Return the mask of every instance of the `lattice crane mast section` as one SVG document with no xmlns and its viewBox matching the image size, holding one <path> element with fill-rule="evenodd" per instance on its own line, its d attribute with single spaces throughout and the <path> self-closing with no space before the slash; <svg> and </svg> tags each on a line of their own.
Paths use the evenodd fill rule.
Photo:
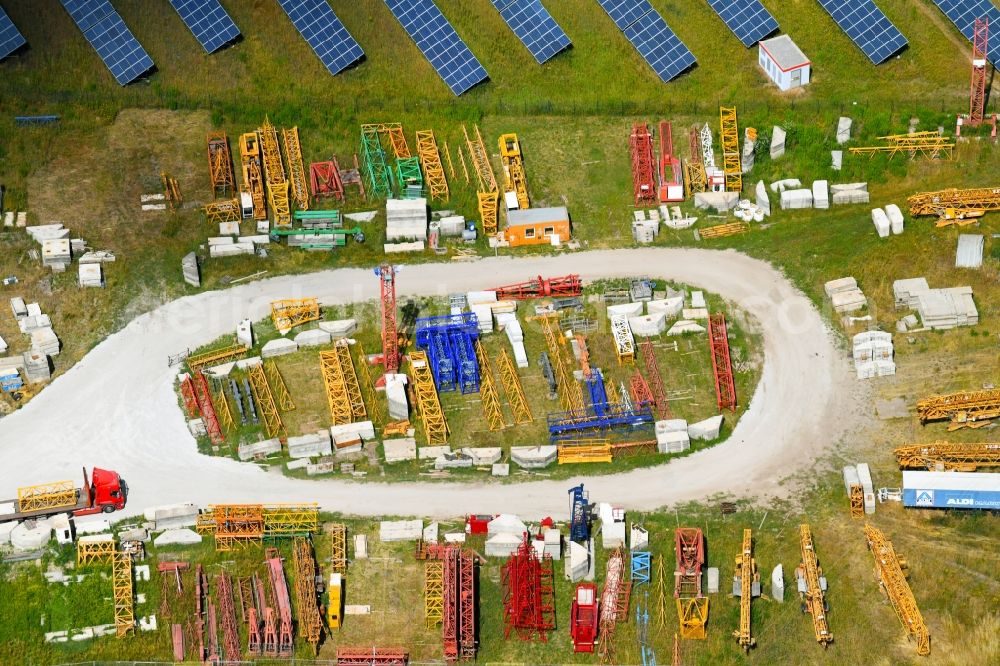
<svg viewBox="0 0 1000 666">
<path fill-rule="evenodd" d="M 112 556 L 112 579 L 114 602 L 114 612 L 116 633 L 119 638 L 134 633 L 135 622 L 134 611 L 132 558 L 129 553 L 117 551 Z"/>
<path fill-rule="evenodd" d="M 522 640 L 531 640 L 536 637 L 547 642 L 547 632 L 555 628 L 555 611 L 552 560 L 547 553 L 540 558 L 532 545 L 530 536 L 525 533 L 521 544 L 501 568 L 505 627 L 504 634 L 507 639 L 513 631 Z"/>
<path fill-rule="evenodd" d="M 920 155 L 930 159 L 937 159 L 943 156 L 947 159 L 952 159 L 955 143 L 936 131 L 924 131 L 911 134 L 882 136 L 877 138 L 886 142 L 882 145 L 849 148 L 849 153 L 854 154 L 872 156 L 878 153 L 887 154 L 890 159 L 901 153 L 905 153 L 912 159 Z"/>
<path fill-rule="evenodd" d="M 501 380 L 515 423 L 519 425 L 532 422 L 533 418 L 522 384 L 515 365 L 506 349 L 503 348 L 498 360 Z"/>
<path fill-rule="evenodd" d="M 625 555 L 622 548 L 617 548 L 609 557 L 607 562 L 605 582 L 601 597 L 600 608 L 599 640 L 598 649 L 602 664 L 616 664 L 614 645 L 614 635 L 619 621 L 628 621 L 628 605 L 631 588 L 631 581 L 625 576 Z"/>
<path fill-rule="evenodd" d="M 272 359 L 264 361 L 264 369 L 269 385 L 271 386 L 277 400 L 279 409 L 283 412 L 294 411 L 295 405 L 282 376 L 276 364 Z"/>
<path fill-rule="evenodd" d="M 913 445 L 896 448 L 894 452 L 900 469 L 926 469 L 932 471 L 952 471 L 975 472 L 981 467 L 1000 467 L 1000 443 L 964 443 L 936 442 L 928 444 Z"/>
<path fill-rule="evenodd" d="M 751 633 L 751 601 L 756 592 L 759 596 L 759 576 L 753 554 L 752 530 L 745 528 L 741 549 L 735 561 L 736 571 L 734 578 L 734 592 L 738 592 L 740 599 L 740 611 L 739 628 L 733 632 L 740 646 L 747 652 L 757 643 Z"/>
<path fill-rule="evenodd" d="M 976 213 L 981 215 L 986 212 L 1000 210 L 1000 187 L 993 188 L 953 189 L 920 193 L 908 198 L 909 211 L 912 216 L 933 215 L 941 216 L 950 210 L 956 216 L 966 213 Z"/>
<path fill-rule="evenodd" d="M 400 357 L 396 307 L 395 268 L 389 264 L 383 264 L 376 270 L 376 274 L 379 278 L 380 286 L 382 360 L 386 373 L 397 373 L 400 366 Z"/>
<path fill-rule="evenodd" d="M 259 135 L 255 132 L 242 134 L 240 138 L 240 149 L 244 190 L 251 194 L 253 209 L 253 216 L 255 220 L 263 220 L 267 218 L 267 213 L 265 201 L 265 192 L 260 153 L 260 146 Z"/>
<path fill-rule="evenodd" d="M 434 383 L 433 375 L 426 352 L 420 351 L 414 351 L 409 354 L 411 370 L 418 406 L 423 423 L 428 445 L 442 445 L 447 443 L 448 428 Z"/>
<path fill-rule="evenodd" d="M 652 135 L 646 123 L 636 123 L 632 129 L 629 140 L 633 184 L 634 204 L 638 206 L 655 205 L 657 198 L 654 170 L 654 156 Z"/>
<path fill-rule="evenodd" d="M 429 191 L 431 199 L 442 201 L 448 201 L 450 197 L 450 192 L 433 130 L 421 130 L 416 132 L 417 149 L 420 162 Z"/>
<path fill-rule="evenodd" d="M 517 134 L 510 133 L 501 135 L 498 140 L 501 162 L 503 169 L 505 192 L 515 192 L 519 209 L 526 209 L 530 207 L 527 189 L 526 176 L 523 165 L 523 159 Z"/>
<path fill-rule="evenodd" d="M 211 442 L 216 445 L 221 444 L 225 441 L 225 437 L 218 420 L 208 383 L 203 373 L 200 370 L 194 373 L 194 380 L 195 392 L 204 425 Z"/>
<path fill-rule="evenodd" d="M 428 561 L 425 566 L 424 592 L 425 614 L 425 624 L 427 628 L 434 628 L 440 626 L 443 620 L 443 589 L 444 563 L 440 561 Z"/>
<path fill-rule="evenodd" d="M 367 414 L 354 364 L 347 341 L 342 339 L 336 343 L 335 350 L 338 356 L 344 379 L 352 416 L 352 422 L 362 421 L 367 418 Z"/>
<path fill-rule="evenodd" d="M 986 426 L 994 418 L 1000 417 L 1000 389 L 990 389 L 986 390 L 957 392 L 952 394 L 934 396 L 917 401 L 917 414 L 921 424 L 931 421 L 950 419 L 949 431 L 965 427 L 978 428 Z"/>
<path fill-rule="evenodd" d="M 582 292 L 582 282 L 580 277 L 577 273 L 564 276 L 549 278 L 539 277 L 525 282 L 493 288 L 498 300 L 526 300 L 540 298 L 563 298 L 580 296 Z"/>
<path fill-rule="evenodd" d="M 232 197 L 235 193 L 235 180 L 227 135 L 223 132 L 216 132 L 207 134 L 207 148 L 210 176 L 214 196 L 218 198 Z"/>
<path fill-rule="evenodd" d="M 686 639 L 705 639 L 707 635 L 706 631 L 709 609 L 709 600 L 702 592 L 702 568 L 705 562 L 704 536 L 701 528 L 676 528 L 675 533 L 675 546 L 676 568 L 674 574 L 675 585 L 674 594 L 679 624 L 680 636 Z"/>
<path fill-rule="evenodd" d="M 968 125 L 977 126 L 984 121 L 986 98 L 987 69 L 988 65 L 987 57 L 989 46 L 989 26 L 987 18 L 976 18 L 973 28 L 972 76 L 970 94 L 970 111 Z"/>
<path fill-rule="evenodd" d="M 890 601 L 908 637 L 916 642 L 917 655 L 925 656 L 930 653 L 930 636 L 926 625 L 906 578 L 905 562 L 899 559 L 891 543 L 878 528 L 865 524 L 865 533 L 868 545 L 875 562 L 875 573 L 882 589 Z"/>
<path fill-rule="evenodd" d="M 723 156 L 723 168 L 726 184 L 726 190 L 732 192 L 742 192 L 742 170 L 738 131 L 737 114 L 735 107 L 720 107 L 720 139 Z"/>
<path fill-rule="evenodd" d="M 283 439 L 286 435 L 285 428 L 266 377 L 262 364 L 258 363 L 248 366 L 247 374 L 260 417 L 263 423 L 265 432 L 269 438 L 279 437 Z"/>
<path fill-rule="evenodd" d="M 584 401 L 581 387 L 575 380 L 568 366 L 568 362 L 563 353 L 559 334 L 551 316 L 542 316 L 540 320 L 551 360 L 556 376 L 557 388 L 561 403 L 565 411 L 584 411 Z"/>
<path fill-rule="evenodd" d="M 620 314 L 616 314 L 611 316 L 610 320 L 615 347 L 616 355 L 620 364 L 630 363 L 634 362 L 635 352 L 635 344 L 633 335 L 626 315 Z"/>
<path fill-rule="evenodd" d="M 289 185 L 281 156 L 279 142 L 275 128 L 266 117 L 263 126 L 259 129 L 261 153 L 263 159 L 269 205 L 274 218 L 274 224 L 278 227 L 288 227 L 292 225 L 292 221 L 289 198 Z"/>
<path fill-rule="evenodd" d="M 736 392 L 729 346 L 727 326 L 724 314 L 716 313 L 709 317 L 709 341 L 712 357 L 712 363 L 717 399 L 717 406 L 719 410 L 728 409 L 735 412 L 737 405 Z"/>
<path fill-rule="evenodd" d="M 477 174 L 479 186 L 477 195 L 480 214 L 485 234 L 490 235 L 496 234 L 498 230 L 498 210 L 499 188 L 481 135 L 478 126 L 474 126 L 475 140 L 471 139 L 464 124 L 463 133 L 470 156 Z"/>
<path fill-rule="evenodd" d="M 381 143 L 377 125 L 361 125 L 361 136 L 362 162 L 368 193 L 375 198 L 388 198 L 392 195 L 391 173 L 386 160 L 386 155 Z"/>
<path fill-rule="evenodd" d="M 323 378 L 329 408 L 333 425 L 344 425 L 352 422 L 353 412 L 343 368 L 341 363 L 339 354 L 334 350 L 328 350 L 319 353 L 321 374 Z"/>
<path fill-rule="evenodd" d="M 826 615 L 825 586 L 822 576 L 822 570 L 819 566 L 811 531 L 809 525 L 800 525 L 800 546 L 802 558 L 801 572 L 796 570 L 796 578 L 802 578 L 806 582 L 805 591 L 801 592 L 807 611 L 811 614 L 816 641 L 825 647 L 834 640 L 830 631 Z"/>
<path fill-rule="evenodd" d="M 308 210 L 310 202 L 308 185 L 301 150 L 297 126 L 290 129 L 282 130 L 292 196 L 295 200 L 298 210 Z"/>
<path fill-rule="evenodd" d="M 293 546 L 293 562 L 295 570 L 295 584 L 296 608 L 298 615 L 298 626 L 300 634 L 317 650 L 322 634 L 323 624 L 317 601 L 316 578 L 317 572 L 311 544 L 307 538 L 295 538 Z"/>
<path fill-rule="evenodd" d="M 276 329 L 283 335 L 287 334 L 293 327 L 320 319 L 320 311 L 318 299 L 314 298 L 305 298 L 303 299 L 286 299 L 271 302 L 271 317 Z"/>
<path fill-rule="evenodd" d="M 490 431 L 497 431 L 506 428 L 503 418 L 502 409 L 489 358 L 482 346 L 481 341 L 477 339 L 474 344 L 480 371 L 480 396 L 484 413 Z"/>
<path fill-rule="evenodd" d="M 656 357 L 653 343 L 646 339 L 639 346 L 645 368 L 648 382 L 659 419 L 668 419 L 671 415 L 667 396 L 662 377 Z"/>
</svg>

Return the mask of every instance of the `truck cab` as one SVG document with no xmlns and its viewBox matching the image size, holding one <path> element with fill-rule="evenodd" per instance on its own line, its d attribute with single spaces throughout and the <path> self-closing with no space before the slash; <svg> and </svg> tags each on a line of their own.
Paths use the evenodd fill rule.
<svg viewBox="0 0 1000 666">
<path fill-rule="evenodd" d="M 128 489 L 126 482 L 116 472 L 94 467 L 90 481 L 87 479 L 86 470 L 84 470 L 84 478 L 85 482 L 84 489 L 90 496 L 87 508 L 76 511 L 73 515 L 86 515 L 99 512 L 110 513 L 123 509 L 127 501 Z"/>
</svg>

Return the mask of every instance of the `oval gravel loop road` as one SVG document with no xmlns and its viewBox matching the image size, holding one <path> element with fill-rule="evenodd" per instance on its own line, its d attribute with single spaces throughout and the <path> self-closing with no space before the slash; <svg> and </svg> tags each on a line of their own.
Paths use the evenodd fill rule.
<svg viewBox="0 0 1000 666">
<path fill-rule="evenodd" d="M 167 356 L 231 333 L 244 316 L 256 321 L 268 315 L 271 299 L 317 296 L 325 306 L 377 299 L 377 280 L 368 269 L 338 269 L 303 275 L 278 277 L 178 299 L 140 316 L 102 342 L 20 411 L 0 420 L 0 497 L 15 497 L 17 486 L 79 477 L 82 465 L 117 469 L 128 482 L 131 492 L 125 514 L 137 514 L 147 507 L 175 502 L 218 503 L 315 501 L 328 510 L 358 515 L 413 515 L 443 518 L 474 512 L 511 512 L 527 518 L 567 516 L 567 489 L 580 481 L 529 481 L 522 483 L 389 483 L 291 479 L 251 464 L 198 454 L 172 386 L 179 369 L 168 367 Z M 859 388 L 827 325 L 811 302 L 771 265 L 732 251 L 651 248 L 581 252 L 550 257 L 485 259 L 469 263 L 405 265 L 398 278 L 399 295 L 442 295 L 522 281 L 536 275 L 554 276 L 578 272 L 585 280 L 642 275 L 679 281 L 717 293 L 750 315 L 764 338 L 764 364 L 761 381 L 748 408 L 729 439 L 709 449 L 660 465 L 610 475 L 581 477 L 594 500 L 611 501 L 626 508 L 648 510 L 681 501 L 702 500 L 717 494 L 760 497 L 784 493 L 783 480 L 809 466 L 842 437 L 858 407 Z"/>
</svg>

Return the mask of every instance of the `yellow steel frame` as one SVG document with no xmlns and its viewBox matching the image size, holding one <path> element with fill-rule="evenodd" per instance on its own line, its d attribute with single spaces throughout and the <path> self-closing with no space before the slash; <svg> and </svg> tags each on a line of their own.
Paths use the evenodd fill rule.
<svg viewBox="0 0 1000 666">
<path fill-rule="evenodd" d="M 176 210 L 183 201 L 178 181 L 165 172 L 161 172 L 161 179 L 164 189 L 165 196 L 170 206 L 171 210 Z"/>
<path fill-rule="evenodd" d="M 527 188 L 525 172 L 523 166 L 523 160 L 517 135 L 513 133 L 500 135 L 498 141 L 505 182 L 505 191 L 515 191 L 518 201 L 519 209 L 525 209 L 530 206 Z"/>
<path fill-rule="evenodd" d="M 750 229 L 750 224 L 744 221 L 725 224 L 699 229 L 698 234 L 702 239 L 724 237 L 748 232 Z"/>
<path fill-rule="evenodd" d="M 264 166 L 269 203 L 274 217 L 275 226 L 282 227 L 291 226 L 292 222 L 289 199 L 289 185 L 280 154 L 280 148 L 276 130 L 266 117 L 263 125 L 259 130 L 261 140 L 260 145 Z"/>
<path fill-rule="evenodd" d="M 725 176 L 726 190 L 732 192 L 742 192 L 742 170 L 738 131 L 737 112 L 735 107 L 720 107 L 720 139 L 723 157 L 723 169 Z"/>
<path fill-rule="evenodd" d="M 849 495 L 850 505 L 851 518 L 859 518 L 864 516 L 864 506 L 863 489 L 860 484 L 855 484 L 851 486 Z"/>
<path fill-rule="evenodd" d="M 283 335 L 296 326 L 320 319 L 320 310 L 317 298 L 305 298 L 303 299 L 285 299 L 271 302 L 271 316 L 276 329 Z"/>
<path fill-rule="evenodd" d="M 515 424 L 523 424 L 532 422 L 533 418 L 530 407 L 525 395 L 522 384 L 515 365 L 506 349 L 502 348 L 498 361 L 501 380 L 514 420 Z"/>
<path fill-rule="evenodd" d="M 380 426 L 385 423 L 386 416 L 378 399 L 378 397 L 371 374 L 367 356 L 359 340 L 358 344 L 360 376 L 359 378 L 364 397 L 367 402 L 367 410 L 370 415 L 374 425 Z"/>
<path fill-rule="evenodd" d="M 471 181 L 465 158 L 464 153 L 459 145 L 458 152 L 461 166 L 462 166 L 463 175 L 466 183 L 469 184 Z"/>
<path fill-rule="evenodd" d="M 618 390 L 613 382 L 607 382 L 605 385 L 606 393 L 609 405 L 615 405 L 620 404 L 621 400 L 618 393 Z"/>
<path fill-rule="evenodd" d="M 123 637 L 134 632 L 135 623 L 133 597 L 132 558 L 130 554 L 118 551 L 114 553 L 112 559 L 112 579 L 114 599 L 114 606 L 116 633 L 119 638 Z"/>
<path fill-rule="evenodd" d="M 634 363 L 635 358 L 635 342 L 629 326 L 627 318 L 623 315 L 616 315 L 611 317 L 611 325 L 617 359 L 620 364 Z"/>
<path fill-rule="evenodd" d="M 276 504 L 262 505 L 261 510 L 263 529 L 263 537 L 268 538 L 299 536 L 309 533 L 315 533 L 319 530 L 318 507 L 315 503 L 305 503 L 303 504 Z"/>
<path fill-rule="evenodd" d="M 326 528 L 330 538 L 331 548 L 330 567 L 333 572 L 340 573 L 345 573 L 347 568 L 346 531 L 346 526 L 341 523 L 327 524 Z"/>
<path fill-rule="evenodd" d="M 810 527 L 804 524 L 800 526 L 800 547 L 807 588 L 804 594 L 805 605 L 812 618 L 814 632 L 817 642 L 825 647 L 833 641 L 833 636 L 829 629 L 825 610 L 824 595 L 820 581 L 822 570 L 819 566 Z"/>
<path fill-rule="evenodd" d="M 208 224 L 214 224 L 232 222 L 238 222 L 242 219 L 241 214 L 241 207 L 238 199 L 229 199 L 227 200 L 215 201 L 205 205 L 204 210 Z"/>
<path fill-rule="evenodd" d="M 485 234 L 492 235 L 496 233 L 498 228 L 497 212 L 498 208 L 499 190 L 486 148 L 479 130 L 478 126 L 474 126 L 475 140 L 471 139 L 464 124 L 463 126 L 463 134 L 478 177 L 479 185 L 478 200 L 480 213 Z"/>
<path fill-rule="evenodd" d="M 898 465 L 902 469 L 952 470 L 968 472 L 975 472 L 981 467 L 1000 467 L 1000 443 L 963 443 L 936 442 L 928 444 L 904 446 L 894 449 Z"/>
<path fill-rule="evenodd" d="M 116 545 L 114 539 L 110 537 L 108 539 L 99 541 L 77 541 L 77 566 L 84 566 L 92 564 L 111 564 L 116 550 Z"/>
<path fill-rule="evenodd" d="M 558 464 L 605 463 L 612 462 L 613 458 L 611 444 L 606 442 L 603 444 L 571 444 L 559 445 L 557 449 L 558 460 Z"/>
<path fill-rule="evenodd" d="M 214 534 L 216 527 L 214 509 L 210 507 L 197 515 L 195 528 L 198 533 L 205 534 Z"/>
<path fill-rule="evenodd" d="M 955 189 L 920 193 L 908 198 L 910 214 L 914 216 L 940 214 L 946 209 L 988 211 L 1000 210 L 1000 187 L 993 188 Z"/>
<path fill-rule="evenodd" d="M 275 362 L 271 359 L 264 361 L 263 365 L 265 374 L 270 385 L 276 396 L 279 409 L 283 412 L 293 411 L 296 408 L 294 402 Z"/>
<path fill-rule="evenodd" d="M 290 129 L 282 129 L 286 159 L 288 166 L 289 177 L 292 196 L 295 200 L 298 210 L 309 210 L 309 192 L 300 145 L 297 126 Z"/>
<path fill-rule="evenodd" d="M 900 153 L 907 153 L 912 160 L 919 154 L 930 159 L 937 159 L 943 155 L 947 159 L 952 159 L 955 143 L 934 131 L 927 131 L 910 134 L 882 136 L 877 138 L 884 141 L 886 145 L 849 148 L 850 154 L 873 156 L 877 153 L 886 153 L 890 159 Z"/>
<path fill-rule="evenodd" d="M 215 525 L 214 532 L 217 551 L 230 551 L 253 544 L 261 544 L 264 532 L 263 506 L 258 504 L 240 505 L 211 505 L 209 509 Z"/>
<path fill-rule="evenodd" d="M 582 390 L 579 384 L 575 381 L 562 352 L 562 345 L 566 342 L 556 331 L 553 321 L 558 315 L 539 316 L 552 364 L 556 375 L 557 387 L 563 411 L 576 411 L 584 409 Z"/>
<path fill-rule="evenodd" d="M 285 428 L 266 377 L 262 364 L 252 364 L 247 369 L 247 373 L 255 400 L 257 404 L 257 410 L 260 415 L 267 437 L 279 437 L 283 439 L 286 435 Z"/>
<path fill-rule="evenodd" d="M 18 512 L 29 512 L 61 507 L 74 507 L 77 502 L 77 490 L 73 481 L 62 481 L 18 488 Z"/>
<path fill-rule="evenodd" d="M 339 357 L 335 350 L 319 352 L 320 366 L 333 425 L 342 425 L 350 423 L 353 414 L 344 376 Z"/>
<path fill-rule="evenodd" d="M 449 171 L 449 175 L 452 180 L 456 180 L 456 173 L 452 159 L 449 146 L 447 142 L 443 142 L 443 150 L 448 167 Z"/>
<path fill-rule="evenodd" d="M 478 209 L 484 229 L 484 233 L 491 235 L 495 234 L 498 230 L 498 222 L 499 192 L 477 192 Z"/>
<path fill-rule="evenodd" d="M 500 400 L 489 359 L 482 346 L 481 341 L 477 339 L 475 343 L 475 349 L 480 368 L 480 396 L 484 414 L 490 431 L 497 431 L 505 428 Z"/>
<path fill-rule="evenodd" d="M 313 554 L 312 546 L 309 539 L 299 537 L 294 539 L 293 546 L 293 565 L 295 569 L 295 582 L 296 608 L 298 615 L 298 628 L 304 638 L 316 650 L 322 635 L 323 623 L 317 601 L 316 578 L 316 564 Z"/>
<path fill-rule="evenodd" d="M 379 134 L 388 136 L 391 145 L 396 158 L 408 158 L 412 156 L 405 138 L 401 123 L 374 123 L 374 124 L 362 124 L 362 132 L 376 132 Z"/>
<path fill-rule="evenodd" d="M 241 345 L 235 345 L 212 350 L 195 356 L 189 356 L 186 360 L 188 367 L 193 371 L 215 364 L 221 363 L 236 359 L 242 358 L 249 351 L 249 347 Z"/>
<path fill-rule="evenodd" d="M 738 639 L 738 643 L 747 653 L 755 644 L 755 640 L 752 636 L 751 629 L 751 615 L 752 585 L 758 575 L 755 561 L 753 557 L 752 529 L 744 529 L 741 551 L 737 556 L 735 561 L 737 573 L 740 578 L 740 618 L 738 630 L 734 631 L 734 636 Z"/>
<path fill-rule="evenodd" d="M 986 426 L 992 418 L 1000 417 L 1000 389 L 961 392 L 945 395 L 933 396 L 917 402 L 917 413 L 921 423 L 935 420 L 950 419 L 949 431 L 956 430 L 964 427 L 977 428 Z"/>
<path fill-rule="evenodd" d="M 423 424 L 428 445 L 439 445 L 447 443 L 448 429 L 447 424 L 434 383 L 429 361 L 425 351 L 412 351 L 409 355 L 411 373 L 414 383 L 418 406 Z"/>
<path fill-rule="evenodd" d="M 345 339 L 336 343 L 335 350 L 341 367 L 352 418 L 351 422 L 357 422 L 367 419 L 367 414 L 360 387 L 348 344 Z"/>
<path fill-rule="evenodd" d="M 707 637 L 706 627 L 709 614 L 709 597 L 698 597 L 696 598 L 676 598 L 675 600 L 679 624 L 680 636 L 685 639 L 703 640 Z"/>
<path fill-rule="evenodd" d="M 416 132 L 417 149 L 425 181 L 429 189 L 430 198 L 448 202 L 450 195 L 448 184 L 445 175 L 433 130 L 420 130 Z M 454 174 L 452 169 L 452 178 Z"/>
<path fill-rule="evenodd" d="M 240 135 L 240 148 L 244 189 L 251 194 L 253 205 L 253 216 L 255 220 L 265 220 L 267 214 L 265 204 L 264 183 L 260 163 L 259 135 L 255 132 Z"/>
<path fill-rule="evenodd" d="M 211 184 L 216 195 L 220 193 L 224 196 L 234 193 L 235 183 L 229 146 L 228 138 L 225 132 L 209 132 L 206 138 L 208 147 Z M 213 143 L 218 148 L 213 152 L 211 148 Z"/>
<path fill-rule="evenodd" d="M 219 390 L 214 397 L 213 401 L 217 415 L 225 432 L 230 433 L 235 430 L 235 424 L 229 404 L 224 390 Z"/>
<path fill-rule="evenodd" d="M 929 632 L 904 573 L 905 563 L 898 558 L 891 543 L 878 528 L 865 524 L 865 535 L 875 563 L 875 574 L 883 591 L 889 599 L 908 637 L 915 640 L 917 654 L 923 656 L 930 654 L 930 637 Z"/>
<path fill-rule="evenodd" d="M 443 621 L 443 572 L 444 562 L 437 560 L 431 560 L 426 563 L 425 568 L 424 590 L 425 612 L 425 626 L 430 629 L 441 625 Z"/>
<path fill-rule="evenodd" d="M 707 188 L 707 178 L 703 164 L 699 162 L 687 161 L 684 164 L 684 170 L 686 178 L 687 193 L 689 196 L 695 193 L 704 192 Z"/>
</svg>

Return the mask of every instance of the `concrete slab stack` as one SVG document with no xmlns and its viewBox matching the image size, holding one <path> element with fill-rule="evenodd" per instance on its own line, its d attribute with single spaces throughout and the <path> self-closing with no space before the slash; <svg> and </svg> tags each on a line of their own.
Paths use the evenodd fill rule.
<svg viewBox="0 0 1000 666">
<path fill-rule="evenodd" d="M 890 223 L 890 227 L 892 234 L 899 235 L 903 233 L 904 227 L 904 218 L 902 213 L 896 204 L 889 204 L 885 206 L 885 212 Z"/>
<path fill-rule="evenodd" d="M 889 236 L 891 231 L 891 223 L 885 211 L 881 208 L 876 208 L 871 210 L 871 216 L 872 222 L 880 238 L 885 238 Z"/>
<path fill-rule="evenodd" d="M 418 198 L 405 200 L 389 199 L 386 203 L 386 240 L 391 243 L 401 241 L 426 241 L 428 225 L 427 198 Z"/>
<path fill-rule="evenodd" d="M 813 193 L 811 189 L 789 189 L 781 192 L 780 205 L 782 210 L 791 209 L 807 209 L 813 207 Z"/>
<path fill-rule="evenodd" d="M 266 343 L 261 350 L 261 356 L 264 358 L 270 358 L 282 355 L 293 353 L 298 350 L 298 344 L 292 340 L 284 338 L 277 338 Z"/>
<path fill-rule="evenodd" d="M 879 331 L 866 331 L 853 336 L 853 359 L 858 379 L 867 379 L 875 377 L 894 375 L 896 370 L 892 337 L 890 333 Z"/>
<path fill-rule="evenodd" d="M 60 352 L 60 341 L 50 326 L 31 331 L 31 350 L 36 353 L 51 356 L 57 356 Z"/>
<path fill-rule="evenodd" d="M 916 309 L 920 295 L 930 290 L 929 284 L 925 278 L 920 277 L 918 278 L 912 278 L 896 280 L 893 284 L 893 291 L 896 309 Z"/>
<path fill-rule="evenodd" d="M 238 456 L 242 462 L 258 458 L 262 458 L 281 452 L 281 442 L 277 439 L 271 439 L 258 442 L 241 442 L 238 448 Z"/>
<path fill-rule="evenodd" d="M 830 207 L 829 190 L 829 183 L 825 180 L 818 180 L 813 182 L 812 187 L 812 196 L 814 209 L 827 209 Z"/>
<path fill-rule="evenodd" d="M 296 335 L 293 340 L 296 345 L 300 348 L 318 347 L 327 345 L 332 342 L 332 338 L 331 334 L 321 329 L 310 329 L 301 332 Z"/>
<path fill-rule="evenodd" d="M 674 296 L 666 298 L 648 301 L 646 306 L 649 314 L 655 314 L 662 313 L 668 318 L 673 318 L 680 315 L 684 306 L 684 296 Z"/>
<path fill-rule="evenodd" d="M 385 461 L 388 464 L 412 460 L 417 459 L 417 447 L 415 438 L 410 437 L 408 438 L 399 438 L 387 439 L 383 441 L 383 449 Z"/>
<path fill-rule="evenodd" d="M 865 513 L 870 515 L 875 513 L 876 496 L 875 495 L 870 469 L 868 463 L 859 463 L 857 466 L 857 472 L 862 487 L 864 498 L 864 505 Z"/>
<path fill-rule="evenodd" d="M 706 441 L 713 440 L 719 437 L 721 429 L 724 419 L 723 415 L 717 415 L 707 419 L 688 425 L 687 431 L 688 435 L 691 440 L 701 440 Z"/>
<path fill-rule="evenodd" d="M 381 521 L 379 527 L 379 538 L 381 542 L 413 541 L 422 538 L 423 530 L 423 525 L 421 520 L 405 520 L 401 521 Z"/>
<path fill-rule="evenodd" d="M 970 326 L 977 325 L 979 321 L 978 312 L 974 301 L 972 288 L 967 286 L 941 289 L 930 289 L 925 278 L 914 278 L 894 281 L 893 286 L 896 309 L 916 309 L 924 327 L 935 329 L 948 329 L 960 326 Z"/>
<path fill-rule="evenodd" d="M 319 329 L 329 333 L 332 339 L 336 340 L 348 337 L 355 333 L 358 327 L 355 318 L 344 319 L 331 321 L 322 321 L 318 323 Z"/>
<path fill-rule="evenodd" d="M 867 204 L 870 200 L 870 195 L 867 189 L 867 183 L 851 183 L 849 184 L 835 184 L 831 185 L 832 201 L 833 205 L 854 204 Z"/>
<path fill-rule="evenodd" d="M 64 272 L 70 264 L 72 260 L 71 244 L 68 238 L 44 240 L 41 244 L 41 248 L 42 262 L 44 266 L 51 268 L 53 272 Z"/>
<path fill-rule="evenodd" d="M 846 277 L 827 282 L 824 287 L 825 292 L 830 299 L 835 311 L 839 313 L 846 313 L 859 310 L 867 306 L 867 300 L 864 294 L 858 287 L 854 277 Z"/>
<path fill-rule="evenodd" d="M 104 288 L 104 283 L 102 264 L 85 264 L 81 263 L 78 268 L 78 283 L 80 287 L 89 287 Z"/>
<path fill-rule="evenodd" d="M 331 436 L 328 430 L 323 429 L 309 434 L 288 438 L 287 443 L 287 447 L 288 455 L 292 458 L 307 458 L 332 455 L 332 441 Z"/>
<path fill-rule="evenodd" d="M 658 313 L 628 318 L 629 325 L 634 336 L 643 337 L 647 337 L 658 336 L 666 330 L 666 315 L 663 311 Z"/>
<path fill-rule="evenodd" d="M 546 467 L 556 461 L 558 451 L 557 446 L 550 445 L 512 447 L 510 451 L 511 461 L 520 467 L 526 469 L 537 469 Z"/>
</svg>

